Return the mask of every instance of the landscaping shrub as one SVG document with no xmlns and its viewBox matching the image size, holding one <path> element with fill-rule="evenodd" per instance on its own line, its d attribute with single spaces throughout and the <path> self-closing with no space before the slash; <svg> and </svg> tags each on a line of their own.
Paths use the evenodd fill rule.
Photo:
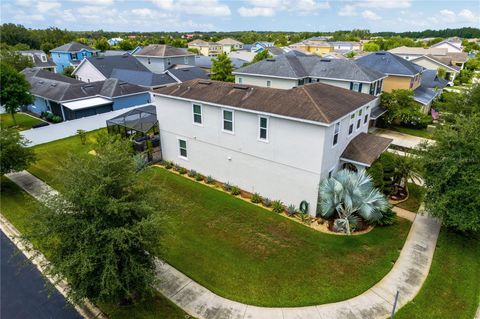
<svg viewBox="0 0 480 319">
<path fill-rule="evenodd" d="M 166 161 L 165 164 L 165 168 L 168 169 L 172 169 L 173 165 L 174 164 L 170 161 Z"/>
<path fill-rule="evenodd" d="M 197 173 L 195 170 L 191 170 L 188 172 L 188 176 L 192 178 L 196 177 Z"/>
<path fill-rule="evenodd" d="M 228 182 L 227 182 L 223 184 L 223 189 L 228 192 L 230 192 L 232 187 Z"/>
<path fill-rule="evenodd" d="M 383 192 L 384 190 L 384 168 L 382 163 L 380 160 L 376 160 L 367 170 L 368 175 L 372 178 L 372 179 L 374 186 Z"/>
<path fill-rule="evenodd" d="M 77 131 L 77 135 L 78 135 L 81 141 L 81 144 L 84 145 L 86 144 L 87 134 L 86 136 L 86 131 L 82 129 L 78 129 Z"/>
<path fill-rule="evenodd" d="M 197 181 L 201 181 L 205 178 L 204 177 L 202 174 L 198 173 L 195 175 L 195 180 Z"/>
<path fill-rule="evenodd" d="M 241 192 L 239 188 L 240 187 L 234 186 L 232 186 L 230 190 L 230 193 L 235 196 L 240 194 Z"/>
<path fill-rule="evenodd" d="M 298 214 L 300 218 L 301 222 L 307 225 L 310 225 L 312 221 L 309 214 L 307 213 L 299 212 L 299 214 Z"/>
<path fill-rule="evenodd" d="M 395 222 L 396 224 L 396 214 L 392 209 L 391 207 L 386 210 L 387 211 L 382 212 L 383 217 L 374 223 L 375 225 L 382 226 L 386 226 L 393 225 Z"/>
<path fill-rule="evenodd" d="M 187 173 L 187 169 L 183 167 L 180 167 L 177 171 L 181 174 L 183 175 Z"/>
<path fill-rule="evenodd" d="M 54 115 L 51 119 L 52 122 L 54 123 L 58 123 L 62 122 L 62 118 L 60 116 Z"/>
<path fill-rule="evenodd" d="M 174 170 L 178 172 L 183 168 L 179 165 L 177 164 L 176 164 L 174 166 Z"/>
<path fill-rule="evenodd" d="M 278 200 L 277 200 L 272 203 L 273 211 L 273 212 L 278 213 L 282 213 L 284 211 L 284 207 L 282 202 Z"/>
<path fill-rule="evenodd" d="M 296 205 L 290 204 L 287 208 L 287 214 L 290 216 L 296 215 L 295 214 L 297 211 L 296 207 L 294 206 Z"/>
<path fill-rule="evenodd" d="M 262 202 L 262 204 L 266 207 L 271 207 L 272 205 L 272 201 L 268 198 L 264 198 Z"/>
<path fill-rule="evenodd" d="M 429 116 L 423 113 L 416 111 L 413 113 L 404 113 L 400 116 L 401 120 L 400 122 L 401 126 L 409 128 L 418 129 L 426 129 L 428 125 L 433 123 L 433 119 Z"/>
<path fill-rule="evenodd" d="M 380 156 L 379 160 L 381 163 L 383 167 L 383 193 L 389 195 L 393 193 L 395 187 L 394 183 L 395 183 L 394 179 L 395 173 L 395 155 L 391 153 L 387 152 L 385 152 Z"/>
<path fill-rule="evenodd" d="M 209 175 L 209 176 L 206 177 L 205 182 L 208 184 L 213 184 L 214 182 L 214 181 L 213 177 Z"/>
<path fill-rule="evenodd" d="M 251 198 L 251 202 L 254 203 L 261 203 L 262 201 L 262 196 L 261 198 L 260 194 L 256 193 L 254 193 Z"/>
</svg>

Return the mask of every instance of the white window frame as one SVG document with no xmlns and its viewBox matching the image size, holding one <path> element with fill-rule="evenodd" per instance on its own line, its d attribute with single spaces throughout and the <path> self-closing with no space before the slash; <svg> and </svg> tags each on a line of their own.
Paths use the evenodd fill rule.
<svg viewBox="0 0 480 319">
<path fill-rule="evenodd" d="M 357 130 L 359 130 L 362 126 L 362 119 L 363 109 L 361 109 L 358 111 L 358 115 L 356 119 L 356 125 L 355 123 L 356 129 Z"/>
<path fill-rule="evenodd" d="M 235 114 L 234 110 L 228 109 L 222 109 L 222 131 L 229 134 L 234 134 L 235 130 Z M 230 112 L 232 115 L 232 121 L 231 119 L 232 126 L 232 130 L 230 131 L 225 129 L 224 125 L 226 120 L 224 114 L 225 110 L 226 112 Z"/>
<path fill-rule="evenodd" d="M 269 87 L 271 87 L 271 80 L 267 80 L 266 82 L 266 86 Z"/>
<path fill-rule="evenodd" d="M 202 104 L 196 103 L 192 103 L 192 124 L 195 125 L 199 126 L 203 126 L 203 109 Z M 200 106 L 200 114 L 196 114 L 194 109 L 195 107 L 196 106 Z M 200 123 L 199 123 L 195 121 L 195 115 L 200 115 Z"/>
<path fill-rule="evenodd" d="M 186 160 L 188 160 L 188 145 L 187 140 L 183 138 L 177 137 L 178 155 L 179 158 Z M 184 156 L 181 154 L 181 150 L 184 149 L 186 154 L 186 156 Z M 181 146 L 181 141 L 185 142 L 185 146 L 183 149 Z"/>
<path fill-rule="evenodd" d="M 360 83 L 358 82 L 353 82 L 352 87 L 352 91 L 357 92 L 359 92 L 360 87 Z M 355 87 L 356 86 L 358 87 Z"/>
<path fill-rule="evenodd" d="M 188 58 L 188 56 L 185 56 L 184 59 L 184 64 L 188 64 L 189 63 Z"/>
<path fill-rule="evenodd" d="M 352 135 L 355 130 L 355 113 L 354 113 L 350 115 L 350 119 L 348 129 L 348 134 L 349 136 Z M 350 127 L 353 125 L 351 132 L 350 131 Z"/>
<path fill-rule="evenodd" d="M 242 84 L 242 79 L 243 81 L 242 77 L 238 77 L 238 84 Z"/>
<path fill-rule="evenodd" d="M 269 139 L 269 117 L 267 116 L 260 116 L 262 115 L 258 116 L 258 133 L 257 138 L 259 141 L 268 143 Z M 262 118 L 266 119 L 266 124 L 267 122 L 266 128 L 262 128 L 261 125 L 261 120 Z M 261 135 L 261 130 L 264 129 L 266 130 L 266 138 L 262 138 Z"/>
<path fill-rule="evenodd" d="M 338 145 L 340 132 L 341 126 L 340 122 L 338 122 L 334 124 L 334 132 L 332 140 L 332 148 L 336 147 Z M 337 136 L 337 140 L 335 143 L 335 136 Z M 338 132 L 337 130 L 338 127 Z"/>
</svg>

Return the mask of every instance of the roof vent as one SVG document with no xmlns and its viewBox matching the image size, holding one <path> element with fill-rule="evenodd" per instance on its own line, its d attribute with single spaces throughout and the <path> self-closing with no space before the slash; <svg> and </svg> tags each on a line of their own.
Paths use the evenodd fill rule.
<svg viewBox="0 0 480 319">
<path fill-rule="evenodd" d="M 57 85 L 57 83 L 51 83 L 52 88 L 53 87 L 56 87 Z"/>
<path fill-rule="evenodd" d="M 379 55 L 385 55 L 385 52 L 377 52 L 374 54 Z"/>
<path fill-rule="evenodd" d="M 39 81 L 38 82 L 38 83 L 43 84 L 45 83 L 43 82 L 45 81 L 41 80 Z"/>
<path fill-rule="evenodd" d="M 324 62 L 331 62 L 331 59 L 322 59 L 319 61 Z"/>
<path fill-rule="evenodd" d="M 276 60 L 275 58 L 267 58 L 266 61 L 273 62 L 277 61 Z"/>
<path fill-rule="evenodd" d="M 233 88 L 236 89 L 246 90 L 250 87 L 243 85 L 234 85 Z"/>
<path fill-rule="evenodd" d="M 213 83 L 210 81 L 200 81 L 197 83 L 205 85 L 209 85 Z"/>
</svg>

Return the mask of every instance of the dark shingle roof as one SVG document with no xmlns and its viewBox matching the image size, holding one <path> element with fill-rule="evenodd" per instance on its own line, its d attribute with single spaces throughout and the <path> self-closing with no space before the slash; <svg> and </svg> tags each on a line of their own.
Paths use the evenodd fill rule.
<svg viewBox="0 0 480 319">
<path fill-rule="evenodd" d="M 83 44 L 76 42 L 71 42 L 69 43 L 68 43 L 58 47 L 51 50 L 49 51 L 52 52 L 76 52 L 80 51 L 84 49 L 88 51 L 94 52 L 98 51 L 96 50 Z"/>
<path fill-rule="evenodd" d="M 379 136 L 365 133 L 361 133 L 352 139 L 342 154 L 340 159 L 344 159 L 364 164 L 369 166 L 386 150 L 393 140 Z"/>
<path fill-rule="evenodd" d="M 153 73 L 148 70 L 148 71 L 127 70 L 123 69 L 114 69 L 110 77 L 115 78 L 134 84 L 142 86 L 151 87 L 156 87 L 171 84 L 178 82 L 169 75 L 164 73 L 160 74 Z"/>
<path fill-rule="evenodd" d="M 209 78 L 206 72 L 200 68 L 195 66 L 195 67 L 173 68 L 168 69 L 167 72 L 168 73 L 172 76 L 177 79 L 181 82 L 183 82 L 195 79 L 207 79 Z"/>
<path fill-rule="evenodd" d="M 210 69 L 212 66 L 212 59 L 215 57 L 197 55 L 199 56 L 195 56 L 195 64 L 197 67 L 206 68 Z M 245 63 L 248 63 L 248 61 L 233 57 L 229 57 L 232 62 L 234 66 L 234 68 L 238 68 L 242 67 Z"/>
<path fill-rule="evenodd" d="M 442 64 L 451 68 L 457 71 L 460 71 L 460 67 L 452 64 L 452 57 L 448 55 L 443 56 L 439 56 L 433 55 L 427 54 L 429 55 L 425 55 L 425 57 L 432 60 Z"/>
<path fill-rule="evenodd" d="M 128 54 L 123 55 L 94 57 L 96 56 L 85 58 L 90 63 L 107 78 L 111 76 L 114 69 L 120 69 L 129 70 L 150 72 L 147 68 L 134 57 Z"/>
<path fill-rule="evenodd" d="M 115 79 L 109 79 L 102 81 L 87 83 L 71 78 L 43 70 L 39 70 L 25 69 L 23 72 L 31 85 L 30 92 L 35 95 L 40 96 L 53 101 L 66 101 L 99 95 L 107 97 L 113 97 L 144 92 L 147 92 L 149 89 Z"/>
<path fill-rule="evenodd" d="M 358 64 L 373 70 L 387 74 L 400 75 L 413 76 L 421 72 L 423 68 L 422 67 L 404 59 L 401 57 L 396 55 L 389 52 L 379 51 L 359 58 L 354 61 Z"/>
<path fill-rule="evenodd" d="M 430 88 L 422 87 L 424 86 L 419 86 L 418 88 L 414 90 L 414 100 L 424 105 L 427 105 L 433 101 L 440 92 L 438 92 Z"/>
<path fill-rule="evenodd" d="M 195 55 L 182 48 L 179 48 L 173 47 L 166 45 L 152 44 L 142 48 L 142 49 L 134 54 L 134 55 L 143 56 L 166 57 L 172 56 L 176 56 Z"/>
<path fill-rule="evenodd" d="M 175 97 L 180 97 L 193 100 L 251 110 L 322 123 L 331 123 L 375 99 L 373 96 L 352 91 L 320 83 L 309 84 L 304 86 L 287 90 L 243 85 L 228 82 L 196 80 L 186 82 L 155 90 L 154 93 Z"/>
<path fill-rule="evenodd" d="M 442 89 L 448 84 L 448 80 L 443 79 L 438 77 L 437 74 L 437 70 L 425 70 L 422 74 L 421 85 L 422 87 L 431 88 L 437 88 Z"/>
<path fill-rule="evenodd" d="M 234 71 L 237 73 L 253 74 L 291 78 L 301 78 L 309 76 L 323 78 L 340 79 L 354 81 L 360 81 L 371 82 L 379 79 L 385 77 L 383 73 L 367 68 L 357 64 L 351 60 L 329 59 L 323 59 L 317 56 L 298 55 L 290 54 L 284 54 L 271 59 L 267 59 Z"/>
</svg>

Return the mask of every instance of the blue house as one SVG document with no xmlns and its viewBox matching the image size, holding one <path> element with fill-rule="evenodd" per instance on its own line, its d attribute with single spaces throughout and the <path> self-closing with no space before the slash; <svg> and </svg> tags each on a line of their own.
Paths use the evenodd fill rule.
<svg viewBox="0 0 480 319">
<path fill-rule="evenodd" d="M 50 51 L 53 62 L 56 64 L 56 73 L 63 73 L 64 68 L 70 66 L 76 67 L 84 58 L 97 55 L 98 51 L 94 49 L 80 43 L 76 42 L 71 42 L 58 47 L 51 50 Z"/>
<path fill-rule="evenodd" d="M 266 49 L 274 46 L 274 42 L 266 42 L 262 41 L 260 42 L 255 42 L 250 49 L 251 52 L 256 53 L 262 52 L 262 51 Z"/>
<path fill-rule="evenodd" d="M 147 88 L 125 82 L 118 79 L 110 78 L 103 81 L 99 81 L 88 83 L 58 74 L 39 69 L 28 68 L 22 71 L 31 86 L 30 93 L 35 97 L 34 104 L 27 106 L 27 110 L 40 115 L 43 112 L 49 112 L 61 117 L 64 120 L 72 120 L 84 117 L 135 106 L 147 104 L 151 102 L 149 89 Z"/>
</svg>

